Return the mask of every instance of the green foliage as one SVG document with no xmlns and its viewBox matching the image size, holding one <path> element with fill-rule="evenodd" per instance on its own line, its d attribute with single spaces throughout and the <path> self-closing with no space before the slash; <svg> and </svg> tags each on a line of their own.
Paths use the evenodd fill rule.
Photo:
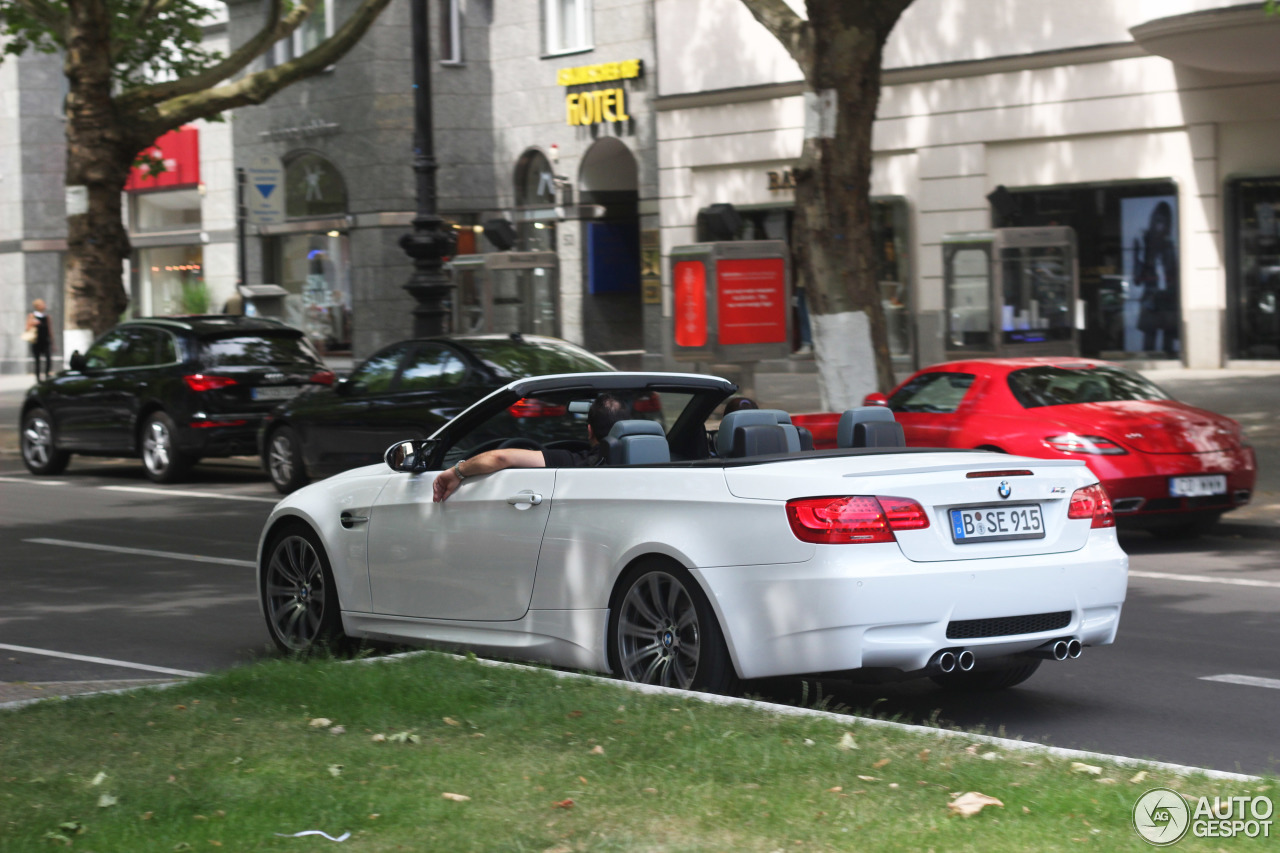
<svg viewBox="0 0 1280 853">
<path fill-rule="evenodd" d="M 183 314 L 200 315 L 209 313 L 212 300 L 207 284 L 200 280 L 186 280 L 181 284 L 181 302 Z"/>
<path fill-rule="evenodd" d="M 142 85 L 191 75 L 209 67 L 223 57 L 202 47 L 202 27 L 215 15 L 212 8 L 195 0 L 171 0 L 165 4 L 151 0 L 103 0 L 110 15 L 113 75 L 119 91 L 124 92 Z M 6 38 L 3 54 L 20 55 L 29 50 L 53 54 L 64 47 L 62 33 L 51 21 L 67 14 L 66 4 L 60 0 L 39 0 L 35 4 L 18 0 L 0 0 L 0 35 Z M 145 10 L 159 6 L 160 10 L 148 15 Z"/>
</svg>

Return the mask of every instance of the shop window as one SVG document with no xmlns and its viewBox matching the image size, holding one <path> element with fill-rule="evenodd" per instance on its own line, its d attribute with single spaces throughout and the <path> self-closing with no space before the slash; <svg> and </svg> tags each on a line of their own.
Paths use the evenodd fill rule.
<svg viewBox="0 0 1280 853">
<path fill-rule="evenodd" d="M 196 188 L 145 193 L 129 194 L 132 225 L 131 232 L 135 234 L 199 231 L 201 226 L 201 196 Z"/>
<path fill-rule="evenodd" d="M 950 271 L 946 281 L 947 343 L 949 349 L 963 349 L 968 348 L 985 349 L 992 346 L 990 311 L 991 261 L 987 248 L 973 246 L 945 246 L 944 252 L 950 254 L 945 265 Z"/>
<path fill-rule="evenodd" d="M 141 315 L 148 316 L 218 313 L 223 306 L 213 304 L 203 275 L 203 254 L 201 245 L 151 248 L 136 250 L 133 268 L 133 293 Z"/>
<path fill-rule="evenodd" d="M 529 150 L 522 155 L 517 164 L 516 174 L 517 234 L 518 249 L 522 251 L 556 251 L 555 206 L 557 201 L 555 175 L 552 165 L 546 156 L 537 150 Z"/>
<path fill-rule="evenodd" d="M 993 224 L 998 227 L 1070 225 L 1076 233 L 1080 281 L 1080 297 L 1085 303 L 1084 327 L 1079 336 L 1081 355 L 1108 358 L 1144 357 L 1178 358 L 1182 351 L 1177 189 L 1170 181 L 1008 190 L 993 207 Z"/>
<path fill-rule="evenodd" d="M 344 179 L 334 164 L 320 155 L 310 152 L 301 152 L 288 157 L 285 165 L 286 217 L 292 219 L 302 219 L 331 217 L 346 214 L 347 198 Z"/>
<path fill-rule="evenodd" d="M 554 54 L 584 51 L 592 49 L 592 12 L 590 0 L 542 0 L 543 12 L 544 49 L 547 54 Z"/>
<path fill-rule="evenodd" d="M 1253 359 L 1280 359 L 1280 177 L 1233 181 L 1228 188 L 1232 249 L 1229 254 L 1230 321 L 1233 329 L 1232 352 L 1234 358 Z"/>
<path fill-rule="evenodd" d="M 349 237 L 338 230 L 314 233 L 290 234 L 274 237 L 273 266 L 274 282 L 289 292 L 285 299 L 285 322 L 304 331 L 319 351 L 325 355 L 350 352 L 352 330 Z"/>
<path fill-rule="evenodd" d="M 439 7 L 441 18 L 439 25 L 439 60 L 442 64 L 458 65 L 463 63 L 462 0 L 443 0 Z"/>
<path fill-rule="evenodd" d="M 334 34 L 334 0 L 317 0 L 315 7 L 311 13 L 290 36 L 277 42 L 271 55 L 274 65 L 282 64 L 302 55 L 314 48 Z"/>
</svg>

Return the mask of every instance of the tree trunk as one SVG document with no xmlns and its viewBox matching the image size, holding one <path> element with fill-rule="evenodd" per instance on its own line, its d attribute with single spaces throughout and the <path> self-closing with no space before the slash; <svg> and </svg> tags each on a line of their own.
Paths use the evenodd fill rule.
<svg viewBox="0 0 1280 853">
<path fill-rule="evenodd" d="M 795 177 L 798 266 L 807 287 L 823 407 L 835 411 L 859 405 L 867 392 L 888 390 L 895 384 L 874 256 L 870 194 L 873 125 L 880 92 L 880 70 L 883 44 L 901 9 L 889 14 L 872 4 L 822 3 L 808 3 L 812 36 L 812 64 L 807 77 L 814 91 L 807 96 L 806 139 Z"/>
<path fill-rule="evenodd" d="M 135 156 L 147 141 L 139 142 L 124 130 L 112 98 L 112 74 L 108 11 L 104 0 L 70 0 L 68 6 L 67 47 L 64 67 L 70 86 L 66 102 L 67 135 L 68 247 L 66 266 L 67 328 L 91 331 L 95 337 L 114 325 L 129 304 L 122 281 L 123 260 L 131 250 L 122 215 L 122 192 Z"/>
</svg>

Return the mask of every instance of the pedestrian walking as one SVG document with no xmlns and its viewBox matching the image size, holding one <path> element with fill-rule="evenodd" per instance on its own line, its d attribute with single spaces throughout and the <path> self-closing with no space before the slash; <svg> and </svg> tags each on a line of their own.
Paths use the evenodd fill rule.
<svg viewBox="0 0 1280 853">
<path fill-rule="evenodd" d="M 32 310 L 27 316 L 22 339 L 29 344 L 32 357 L 35 362 L 35 373 L 37 383 L 52 376 L 51 361 L 52 339 L 49 316 L 46 312 L 46 304 L 43 299 L 37 298 L 32 303 Z"/>
</svg>

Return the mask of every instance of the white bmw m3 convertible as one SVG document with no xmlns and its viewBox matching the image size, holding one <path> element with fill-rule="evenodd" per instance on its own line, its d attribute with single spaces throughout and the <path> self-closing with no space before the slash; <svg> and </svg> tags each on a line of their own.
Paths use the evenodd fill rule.
<svg viewBox="0 0 1280 853">
<path fill-rule="evenodd" d="M 1065 660 L 1114 641 L 1127 585 L 1128 558 L 1118 545 L 1109 498 L 1083 462 L 907 447 L 890 411 L 872 406 L 843 413 L 837 450 L 818 450 L 781 410 L 742 410 L 717 418 L 737 386 L 719 377 L 665 373 L 594 373 L 517 380 L 479 401 L 427 439 L 392 444 L 385 463 L 351 470 L 297 491 L 277 504 L 258 545 L 258 591 L 271 637 L 286 652 L 363 637 L 440 646 L 607 673 L 629 680 L 709 691 L 731 691 L 739 679 L 818 674 L 868 680 L 930 677 L 943 686 L 994 689 L 1021 683 L 1045 660 Z M 467 478 L 447 500 L 433 503 L 433 481 L 455 463 L 496 447 L 587 452 L 587 411 L 593 400 L 607 391 L 629 410 L 591 454 L 597 466 L 512 468 Z"/>
</svg>

